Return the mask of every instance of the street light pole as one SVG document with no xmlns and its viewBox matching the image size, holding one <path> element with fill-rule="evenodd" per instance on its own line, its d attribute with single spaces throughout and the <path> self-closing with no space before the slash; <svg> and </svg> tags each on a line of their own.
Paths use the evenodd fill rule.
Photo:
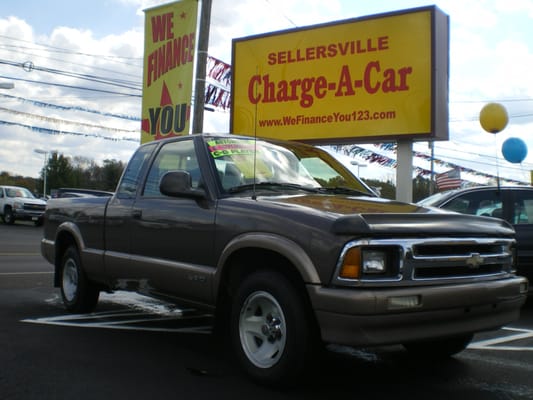
<svg viewBox="0 0 533 400">
<path fill-rule="evenodd" d="M 34 149 L 34 152 L 40 154 L 44 154 L 44 159 L 43 178 L 43 195 L 46 199 L 47 181 L 47 172 L 48 156 L 48 152 L 44 150 L 40 149 Z"/>
<path fill-rule="evenodd" d="M 350 162 L 352 165 L 357 166 L 357 175 L 359 178 L 360 174 L 360 168 L 368 167 L 367 166 L 367 164 L 361 163 L 355 160 L 354 160 Z"/>
</svg>

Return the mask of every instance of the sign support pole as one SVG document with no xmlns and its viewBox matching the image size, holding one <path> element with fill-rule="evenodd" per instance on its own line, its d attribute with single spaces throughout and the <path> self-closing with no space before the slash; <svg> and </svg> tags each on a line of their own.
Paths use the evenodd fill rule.
<svg viewBox="0 0 533 400">
<path fill-rule="evenodd" d="M 412 194 L 413 190 L 412 175 L 413 153 L 413 140 L 399 140 L 397 147 L 397 166 L 396 173 L 397 171 L 396 184 L 396 200 L 404 202 L 412 202 Z"/>
<path fill-rule="evenodd" d="M 200 22 L 198 32 L 197 62 L 196 71 L 193 120 L 192 133 L 203 133 L 203 127 L 204 112 L 205 96 L 206 69 L 208 50 L 211 10 L 212 0 L 201 0 L 201 7 Z"/>
</svg>

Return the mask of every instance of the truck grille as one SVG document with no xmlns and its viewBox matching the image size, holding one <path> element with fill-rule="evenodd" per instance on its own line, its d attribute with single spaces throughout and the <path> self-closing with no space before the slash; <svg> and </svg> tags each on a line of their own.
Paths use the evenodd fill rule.
<svg viewBox="0 0 533 400">
<path fill-rule="evenodd" d="M 508 240 L 480 239 L 459 239 L 453 240 L 433 239 L 428 243 L 415 243 L 405 249 L 405 269 L 410 270 L 412 279 L 417 280 L 451 278 L 460 278 L 493 275 L 507 272 L 512 262 L 512 241 Z"/>
<path fill-rule="evenodd" d="M 44 212 L 46 206 L 42 204 L 36 204 L 28 203 L 24 203 L 24 210 L 27 211 L 33 212 L 37 211 L 41 211 Z"/>
<path fill-rule="evenodd" d="M 431 267 L 417 268 L 414 272 L 414 279 L 434 279 L 454 277 L 465 277 L 482 276 L 501 273 L 503 270 L 503 264 L 495 264 L 493 265 L 482 265 L 475 268 L 461 266 L 445 267 Z"/>
</svg>

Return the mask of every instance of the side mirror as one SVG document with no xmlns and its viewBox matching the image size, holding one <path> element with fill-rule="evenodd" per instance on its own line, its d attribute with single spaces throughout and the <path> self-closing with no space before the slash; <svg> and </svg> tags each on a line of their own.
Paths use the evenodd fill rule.
<svg viewBox="0 0 533 400">
<path fill-rule="evenodd" d="M 181 197 L 202 198 L 206 196 L 204 190 L 192 188 L 192 182 L 190 173 L 183 170 L 177 170 L 175 171 L 169 171 L 162 176 L 159 187 L 162 194 L 173 197 Z"/>
</svg>

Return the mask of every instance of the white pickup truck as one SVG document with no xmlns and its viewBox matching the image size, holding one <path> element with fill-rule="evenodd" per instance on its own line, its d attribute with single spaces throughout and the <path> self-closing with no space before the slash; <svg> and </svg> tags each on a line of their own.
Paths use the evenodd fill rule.
<svg viewBox="0 0 533 400">
<path fill-rule="evenodd" d="M 0 214 L 5 224 L 13 224 L 17 220 L 32 220 L 37 226 L 42 225 L 44 212 L 46 207 L 46 202 L 37 198 L 27 189 L 23 187 L 13 186 L 0 186 Z"/>
</svg>

